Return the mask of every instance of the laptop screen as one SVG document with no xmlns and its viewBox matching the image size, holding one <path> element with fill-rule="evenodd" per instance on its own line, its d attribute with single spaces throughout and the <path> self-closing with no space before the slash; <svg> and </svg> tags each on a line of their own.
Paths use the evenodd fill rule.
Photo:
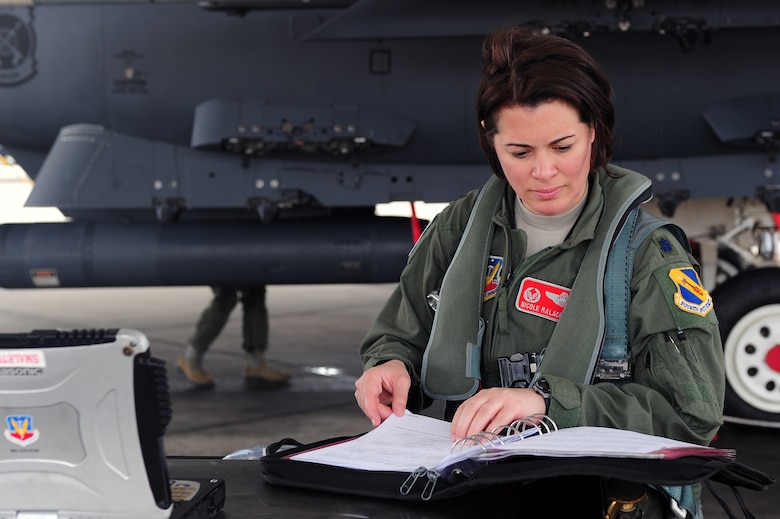
<svg viewBox="0 0 780 519">
<path fill-rule="evenodd" d="M 36 330 L 26 333 L 0 334 L 0 417 L 3 436 L 0 440 L 0 519 L 21 517 L 32 514 L 36 517 L 59 517 L 166 518 L 171 515 L 172 504 L 162 437 L 171 417 L 170 399 L 164 362 L 151 356 L 147 337 L 142 332 L 126 329 L 88 330 Z"/>
</svg>

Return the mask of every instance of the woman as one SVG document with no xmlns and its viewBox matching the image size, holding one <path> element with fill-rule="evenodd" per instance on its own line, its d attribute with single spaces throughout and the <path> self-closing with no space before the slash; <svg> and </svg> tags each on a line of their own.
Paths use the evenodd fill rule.
<svg viewBox="0 0 780 519">
<path fill-rule="evenodd" d="M 638 246 L 633 264 L 627 320 L 628 369 L 621 373 L 596 372 L 584 381 L 544 369 L 554 354 L 582 358 L 579 353 L 593 351 L 598 323 L 586 317 L 598 301 L 588 301 L 578 287 L 604 274 L 600 251 L 609 251 L 614 236 L 606 230 L 620 227 L 632 208 L 650 197 L 649 181 L 643 175 L 608 164 L 613 152 L 614 112 L 612 89 L 600 65 L 579 46 L 565 39 L 510 27 L 488 36 L 483 46 L 484 68 L 478 94 L 478 128 L 480 142 L 495 176 L 482 191 L 474 191 L 452 203 L 431 223 L 410 255 L 399 284 L 360 348 L 366 372 L 356 383 L 356 401 L 375 427 L 392 413 L 421 410 L 435 399 L 447 400 L 445 418 L 451 419 L 453 440 L 544 412 L 561 427 L 589 425 L 627 429 L 708 445 L 721 423 L 724 385 L 722 350 L 711 298 L 700 285 L 696 261 L 668 228 L 657 228 Z M 534 385 L 503 380 L 500 364 L 520 357 L 533 364 L 544 353 Z M 550 342 L 557 325 L 565 317 L 577 332 Z M 645 516 L 660 505 L 659 496 L 652 495 Z M 690 289 L 699 299 L 679 295 Z M 436 311 L 429 302 L 441 297 Z"/>
</svg>

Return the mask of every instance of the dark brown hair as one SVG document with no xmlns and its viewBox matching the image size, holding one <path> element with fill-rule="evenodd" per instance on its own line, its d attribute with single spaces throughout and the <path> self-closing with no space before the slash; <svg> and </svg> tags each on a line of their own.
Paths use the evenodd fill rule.
<svg viewBox="0 0 780 519">
<path fill-rule="evenodd" d="M 527 28 L 516 26 L 498 30 L 485 39 L 482 49 L 484 65 L 478 92 L 477 119 L 480 144 L 486 154 L 491 168 L 498 177 L 505 178 L 493 145 L 493 138 L 497 132 L 496 119 L 497 112 L 504 107 L 516 105 L 535 106 L 549 101 L 560 100 L 570 105 L 578 112 L 580 121 L 594 127 L 595 133 L 591 157 L 591 169 L 606 166 L 613 155 L 615 115 L 612 88 L 602 66 L 579 45 L 562 37 L 539 33 Z"/>
</svg>

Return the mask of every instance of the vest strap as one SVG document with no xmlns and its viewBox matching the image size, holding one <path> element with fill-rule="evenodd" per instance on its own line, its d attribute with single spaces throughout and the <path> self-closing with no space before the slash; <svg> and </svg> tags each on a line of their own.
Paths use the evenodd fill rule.
<svg viewBox="0 0 780 519">
<path fill-rule="evenodd" d="M 648 178 L 637 179 L 620 206 L 605 205 L 602 224 L 598 226 L 595 236 L 584 257 L 571 291 L 570 296 L 545 350 L 543 359 L 536 372 L 533 382 L 546 374 L 557 376 L 579 383 L 588 384 L 592 383 L 606 334 L 605 281 L 608 258 L 612 257 L 611 250 L 621 230 L 627 227 L 626 223 L 633 210 L 650 195 L 651 184 Z M 584 322 L 599 324 L 585 329 L 580 324 Z M 627 177 L 614 180 L 618 182 L 628 182 Z"/>
<path fill-rule="evenodd" d="M 630 214 L 609 255 L 605 283 L 605 310 L 607 330 L 595 377 L 596 381 L 608 381 L 616 383 L 624 383 L 631 380 L 630 353 L 628 347 L 628 314 L 631 298 L 630 286 L 635 255 L 639 247 L 650 234 L 660 227 L 665 227 L 672 232 L 680 243 L 690 252 L 690 245 L 682 229 L 647 212 L 636 208 Z"/>
<path fill-rule="evenodd" d="M 492 216 L 497 212 L 503 199 L 505 183 L 493 175 L 482 188 L 473 207 L 465 229 L 452 260 L 444 276 L 440 290 L 438 308 L 435 314 L 429 339 L 423 358 L 421 374 L 421 385 L 424 392 L 433 399 L 452 400 L 463 400 L 474 394 L 479 389 L 481 380 L 481 351 L 485 325 L 481 313 L 485 279 L 485 275 L 475 275 L 475 266 L 482 270 L 486 264 L 493 235 Z M 470 294 L 466 297 L 458 297 L 459 294 Z"/>
</svg>

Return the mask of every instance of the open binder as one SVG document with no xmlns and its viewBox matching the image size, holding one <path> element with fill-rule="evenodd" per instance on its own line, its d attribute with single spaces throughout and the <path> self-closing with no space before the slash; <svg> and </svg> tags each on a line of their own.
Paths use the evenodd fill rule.
<svg viewBox="0 0 780 519">
<path fill-rule="evenodd" d="M 449 422 L 407 412 L 403 417 L 392 416 L 375 429 L 357 436 L 333 438 L 306 445 L 291 439 L 284 439 L 268 447 L 268 454 L 261 459 L 264 479 L 273 484 L 366 496 L 406 500 L 435 500 L 455 497 L 486 486 L 513 483 L 528 483 L 561 476 L 596 476 L 658 486 L 688 485 L 708 480 L 753 490 L 763 490 L 775 480 L 762 473 L 737 462 L 735 450 L 712 448 L 629 431 L 597 427 L 578 427 L 558 430 L 547 417 L 538 417 L 530 423 L 515 423 L 496 431 L 481 434 L 452 445 Z"/>
</svg>

